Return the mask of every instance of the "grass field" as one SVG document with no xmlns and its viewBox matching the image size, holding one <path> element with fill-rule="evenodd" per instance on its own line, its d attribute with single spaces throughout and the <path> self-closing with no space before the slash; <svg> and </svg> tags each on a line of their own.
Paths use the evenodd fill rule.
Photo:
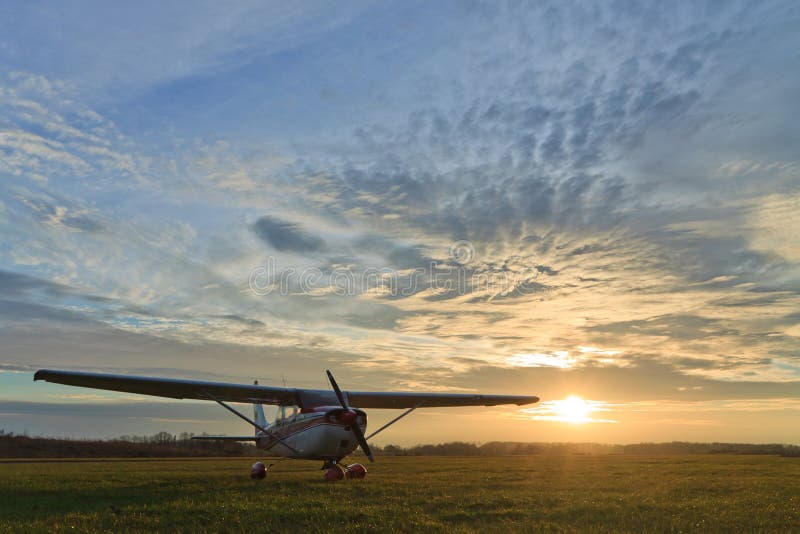
<svg viewBox="0 0 800 534">
<path fill-rule="evenodd" d="M 800 531 L 800 459 L 760 456 L 704 456 L 664 457 L 599 456 L 468 458 L 428 457 L 380 457 L 365 480 L 325 483 L 317 462 L 282 462 L 260 483 L 249 480 L 249 459 L 204 459 L 0 462 L 0 531 L 14 532 L 175 530 L 208 531 L 360 531 L 390 530 L 435 532 L 528 531 L 636 531 Z"/>
</svg>

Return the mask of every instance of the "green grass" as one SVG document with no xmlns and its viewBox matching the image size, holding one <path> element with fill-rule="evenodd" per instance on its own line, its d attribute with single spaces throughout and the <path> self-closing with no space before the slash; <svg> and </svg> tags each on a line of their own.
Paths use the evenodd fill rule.
<svg viewBox="0 0 800 534">
<path fill-rule="evenodd" d="M 472 532 L 495 531 L 514 532 L 697 531 L 800 531 L 800 459 L 761 456 L 591 457 L 531 457 L 474 458 L 420 457 L 378 458 L 365 480 L 325 483 L 316 462 L 282 462 L 260 482 L 249 481 L 249 458 L 221 459 L 62 461 L 47 463 L 0 463 L 0 532 L 75 532 L 173 530 L 238 532 L 247 531 L 379 531 Z"/>
</svg>

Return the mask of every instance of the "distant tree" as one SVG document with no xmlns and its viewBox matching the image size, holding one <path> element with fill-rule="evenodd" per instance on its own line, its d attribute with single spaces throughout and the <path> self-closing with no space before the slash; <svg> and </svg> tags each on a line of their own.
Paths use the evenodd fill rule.
<svg viewBox="0 0 800 534">
<path fill-rule="evenodd" d="M 790 445 L 786 445 L 782 447 L 781 456 L 788 457 L 800 457 L 800 446 Z"/>
<path fill-rule="evenodd" d="M 403 448 L 397 445 L 390 445 L 383 446 L 382 452 L 383 454 L 391 456 L 403 455 Z"/>
<path fill-rule="evenodd" d="M 175 439 L 173 435 L 165 431 L 161 431 L 154 435 L 151 439 L 152 442 L 162 444 L 167 444 L 171 443 L 175 441 Z"/>
</svg>

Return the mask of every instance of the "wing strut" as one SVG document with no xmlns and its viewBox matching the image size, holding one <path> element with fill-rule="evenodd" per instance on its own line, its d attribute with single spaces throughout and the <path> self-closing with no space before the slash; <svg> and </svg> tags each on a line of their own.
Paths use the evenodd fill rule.
<svg viewBox="0 0 800 534">
<path fill-rule="evenodd" d="M 404 417 L 423 405 L 423 402 L 419 402 L 414 406 L 407 410 L 378 429 L 365 438 L 366 440 L 370 439 L 385 429 L 397 422 Z"/>
<path fill-rule="evenodd" d="M 266 437 L 273 438 L 288 448 L 297 455 L 299 451 L 287 443 L 282 439 L 268 430 L 268 429 L 260 425 L 224 402 L 215 397 L 211 393 L 205 392 L 209 399 L 213 400 L 229 411 L 252 425 L 266 434 Z"/>
</svg>

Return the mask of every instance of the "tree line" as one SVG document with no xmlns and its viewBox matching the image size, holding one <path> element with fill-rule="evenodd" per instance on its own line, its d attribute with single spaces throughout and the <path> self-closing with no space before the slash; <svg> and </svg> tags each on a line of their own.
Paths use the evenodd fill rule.
<svg viewBox="0 0 800 534">
<path fill-rule="evenodd" d="M 104 440 L 32 437 L 25 434 L 7 433 L 0 429 L 0 457 L 11 458 L 79 458 L 114 457 L 132 458 L 141 457 L 182 457 L 259 456 L 260 451 L 251 443 L 222 441 L 191 440 L 192 434 L 186 432 L 176 435 L 165 432 L 161 432 L 148 436 L 123 435 L 118 438 Z"/>
<path fill-rule="evenodd" d="M 676 442 L 662 443 L 642 443 L 625 445 L 590 443 L 537 443 L 515 442 L 491 442 L 481 445 L 472 443 L 456 442 L 433 445 L 418 445 L 411 447 L 392 445 L 381 447 L 372 446 L 373 452 L 378 454 L 400 456 L 497 456 L 520 455 L 607 455 L 612 454 L 635 455 L 657 455 L 661 454 L 676 455 L 699 454 L 749 454 L 800 457 L 800 446 L 778 444 L 708 443 Z"/>
<path fill-rule="evenodd" d="M 212 457 L 223 456 L 258 457 L 264 454 L 253 443 L 190 439 L 195 435 L 186 432 L 176 435 L 166 432 L 143 436 L 135 435 L 124 435 L 117 438 L 104 440 L 37 437 L 7 432 L 0 429 L 0 458 L 80 458 L 105 457 Z M 498 456 L 521 455 L 598 455 L 621 454 L 633 455 L 730 454 L 752 454 L 800 457 L 800 446 L 777 444 L 717 443 L 670 442 L 666 443 L 643 443 L 624 445 L 589 443 L 551 443 L 505 442 L 494 441 L 483 444 L 460 442 L 418 445 L 407 447 L 396 445 L 370 445 L 374 455 L 397 456 Z"/>
</svg>

